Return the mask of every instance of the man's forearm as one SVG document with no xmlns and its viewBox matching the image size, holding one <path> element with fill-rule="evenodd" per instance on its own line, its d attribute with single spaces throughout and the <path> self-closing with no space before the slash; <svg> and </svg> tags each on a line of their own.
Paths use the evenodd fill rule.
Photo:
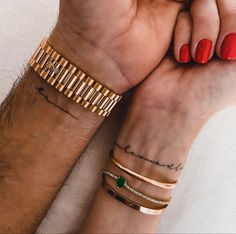
<svg viewBox="0 0 236 234">
<path fill-rule="evenodd" d="M 0 226 L 0 232 L 30 232 L 34 230 L 49 207 L 53 199 L 77 160 L 79 156 L 85 148 L 104 119 L 96 114 L 84 109 L 64 96 L 40 78 L 31 68 L 27 68 L 25 75 L 14 88 L 1 107 L 0 114 L 1 119 L 0 138 Z"/>
</svg>

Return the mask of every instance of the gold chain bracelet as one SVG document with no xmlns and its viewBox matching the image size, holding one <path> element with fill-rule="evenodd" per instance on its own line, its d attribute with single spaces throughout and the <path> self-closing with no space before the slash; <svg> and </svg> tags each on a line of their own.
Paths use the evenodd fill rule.
<svg viewBox="0 0 236 234">
<path fill-rule="evenodd" d="M 72 64 L 50 46 L 46 40 L 44 39 L 40 44 L 38 48 L 33 55 L 29 62 L 30 65 L 39 76 L 45 80 L 51 85 L 68 97 L 78 103 L 85 108 L 100 115 L 105 117 L 109 115 L 117 103 L 121 100 L 122 96 L 116 94 L 93 79 L 88 75 L 78 68 Z"/>
</svg>

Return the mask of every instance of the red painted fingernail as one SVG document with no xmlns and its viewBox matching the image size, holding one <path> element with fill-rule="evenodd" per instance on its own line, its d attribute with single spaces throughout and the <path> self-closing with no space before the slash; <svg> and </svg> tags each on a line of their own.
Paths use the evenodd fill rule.
<svg viewBox="0 0 236 234">
<path fill-rule="evenodd" d="M 229 34 L 225 37 L 221 47 L 221 57 L 227 60 L 235 60 L 236 58 L 236 33 L 232 33 L 230 34 Z"/>
<path fill-rule="evenodd" d="M 190 45 L 188 44 L 184 44 L 181 48 L 179 54 L 179 61 L 182 63 L 186 63 L 190 62 Z"/>
<path fill-rule="evenodd" d="M 207 39 L 202 39 L 204 40 L 199 41 L 195 54 L 195 58 L 196 62 L 203 64 L 207 63 L 209 60 L 211 53 L 212 45 L 212 41 Z"/>
</svg>

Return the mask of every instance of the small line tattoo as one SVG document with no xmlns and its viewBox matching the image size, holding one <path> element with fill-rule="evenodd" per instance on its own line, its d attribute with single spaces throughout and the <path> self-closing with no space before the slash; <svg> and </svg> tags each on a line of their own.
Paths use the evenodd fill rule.
<svg viewBox="0 0 236 234">
<path fill-rule="evenodd" d="M 36 87 L 37 92 L 38 90 L 39 95 L 41 95 L 47 102 L 63 112 L 67 114 L 71 117 L 77 120 L 78 120 L 78 118 L 72 114 L 67 110 L 64 109 L 58 105 L 51 101 L 50 101 L 48 97 L 44 92 L 45 91 L 44 88 L 40 87 Z"/>
<path fill-rule="evenodd" d="M 140 155 L 136 153 L 131 150 L 131 146 L 129 145 L 128 145 L 124 147 L 123 147 L 116 142 L 115 145 L 117 147 L 121 150 L 122 150 L 126 153 L 133 156 L 146 161 L 161 167 L 164 167 L 170 170 L 173 170 L 178 171 L 183 170 L 183 165 L 182 163 L 176 164 L 172 163 L 166 164 L 160 163 L 159 161 L 155 161 L 147 158 L 142 155 Z"/>
</svg>

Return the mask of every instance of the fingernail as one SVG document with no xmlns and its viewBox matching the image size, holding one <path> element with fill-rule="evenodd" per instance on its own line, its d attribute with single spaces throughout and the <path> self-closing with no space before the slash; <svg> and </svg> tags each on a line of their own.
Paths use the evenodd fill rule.
<svg viewBox="0 0 236 234">
<path fill-rule="evenodd" d="M 182 63 L 186 63 L 190 62 L 190 45 L 188 44 L 184 44 L 181 48 L 179 54 L 179 61 Z"/>
<path fill-rule="evenodd" d="M 212 45 L 212 41 L 207 39 L 202 39 L 204 40 L 199 41 L 195 54 L 195 58 L 196 62 L 203 64 L 207 63 L 209 61 L 211 53 Z"/>
<path fill-rule="evenodd" d="M 225 37 L 221 47 L 221 57 L 227 60 L 235 60 L 236 58 L 236 33 L 231 33 L 229 34 Z"/>
</svg>

